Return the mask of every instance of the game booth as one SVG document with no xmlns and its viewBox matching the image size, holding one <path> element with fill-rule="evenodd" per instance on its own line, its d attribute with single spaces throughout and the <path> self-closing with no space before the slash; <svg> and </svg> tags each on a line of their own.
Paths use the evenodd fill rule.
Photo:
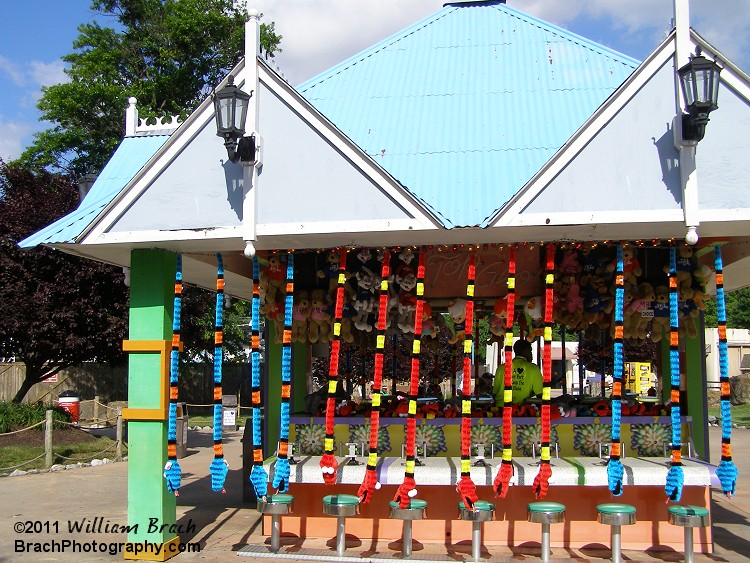
<svg viewBox="0 0 750 563">
<path fill-rule="evenodd" d="M 337 556 L 361 557 L 346 540 L 383 540 L 388 550 L 409 557 L 413 542 L 444 544 L 470 542 L 475 561 L 497 546 L 540 545 L 543 560 L 552 547 L 581 548 L 604 536 L 615 560 L 621 548 L 711 552 L 710 486 L 733 495 L 737 472 L 732 460 L 724 291 L 750 284 L 750 163 L 746 157 L 750 96 L 748 77 L 688 25 L 688 2 L 675 2 L 675 28 L 642 63 L 496 1 L 455 2 L 294 89 L 258 51 L 258 14 L 249 11 L 245 57 L 185 121 L 140 120 L 134 97 L 126 110 L 126 136 L 77 210 L 22 242 L 24 247 L 43 245 L 126 268 L 130 280 L 129 401 L 128 520 L 133 524 L 146 515 L 174 523 L 182 475 L 176 450 L 183 283 L 215 290 L 214 455 L 211 464 L 212 490 L 221 493 L 228 470 L 221 445 L 223 311 L 227 295 L 250 302 L 246 484 L 252 491 L 270 543 L 246 548 L 246 555 L 276 553 L 292 538 L 335 538 Z M 709 460 L 703 313 L 710 298 L 716 301 L 721 362 L 722 460 Z M 540 394 L 516 405 L 513 400 L 512 344 L 519 339 L 531 341 L 544 383 Z M 601 375 L 601 391 L 587 394 L 582 374 L 567 373 L 565 342 L 577 345 L 578 362 Z M 167 530 L 146 533 L 143 526 L 127 539 L 169 546 L 181 541 Z M 649 362 L 656 379 L 641 387 L 626 371 L 633 362 Z M 553 340 L 564 344 L 554 355 Z"/>
</svg>

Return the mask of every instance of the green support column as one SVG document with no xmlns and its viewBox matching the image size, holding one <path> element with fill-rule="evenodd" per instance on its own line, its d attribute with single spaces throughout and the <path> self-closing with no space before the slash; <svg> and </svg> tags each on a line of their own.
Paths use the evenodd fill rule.
<svg viewBox="0 0 750 563">
<path fill-rule="evenodd" d="M 292 393 L 292 414 L 306 410 L 306 405 L 305 398 L 308 392 L 307 387 L 308 355 L 308 348 L 306 343 L 297 343 L 293 345 L 293 373 L 292 378 L 293 382 Z"/>
<path fill-rule="evenodd" d="M 707 379 L 705 361 L 705 333 L 702 322 L 700 322 L 698 336 L 692 339 L 685 338 L 685 362 L 686 384 L 688 414 L 692 417 L 691 435 L 697 454 L 701 459 L 709 461 L 708 432 Z"/>
<path fill-rule="evenodd" d="M 165 346 L 162 351 L 129 352 L 128 404 L 128 525 L 130 529 L 124 555 L 126 559 L 162 561 L 176 555 L 179 539 L 176 533 L 176 497 L 167 491 L 163 474 L 163 469 L 167 459 L 167 420 L 158 414 L 164 403 L 164 397 L 168 387 L 168 372 L 164 373 L 164 353 L 169 366 L 169 347 Z M 175 254 L 153 250 L 133 250 L 131 256 L 129 338 L 128 346 L 133 350 L 148 348 L 149 344 L 171 343 L 174 282 L 176 259 Z"/>
</svg>

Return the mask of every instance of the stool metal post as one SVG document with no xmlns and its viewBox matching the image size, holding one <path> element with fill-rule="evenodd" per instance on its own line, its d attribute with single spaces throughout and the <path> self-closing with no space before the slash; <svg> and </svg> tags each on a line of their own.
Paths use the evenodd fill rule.
<svg viewBox="0 0 750 563">
<path fill-rule="evenodd" d="M 280 514 L 271 514 L 271 551 L 276 554 L 280 549 Z"/>
<path fill-rule="evenodd" d="M 613 563 L 622 563 L 621 548 L 621 525 L 612 524 L 611 527 L 611 545 L 612 559 Z"/>
<path fill-rule="evenodd" d="M 412 553 L 413 545 L 412 520 L 403 520 L 403 557 L 407 558 L 411 557 Z"/>
<path fill-rule="evenodd" d="M 336 552 L 338 556 L 343 556 L 345 552 L 345 544 L 346 546 L 345 537 L 345 516 L 339 515 L 337 518 L 336 546 Z"/>
<path fill-rule="evenodd" d="M 459 502 L 458 506 L 459 510 L 459 515 L 462 520 L 467 520 L 472 522 L 472 559 L 479 562 L 481 555 L 481 548 L 482 522 L 494 520 L 495 514 L 495 505 L 486 501 L 478 500 L 474 505 L 473 510 L 466 507 L 464 502 Z"/>
<path fill-rule="evenodd" d="M 477 521 L 472 521 L 472 559 L 477 562 L 480 558 L 481 550 L 481 522 Z"/>
</svg>

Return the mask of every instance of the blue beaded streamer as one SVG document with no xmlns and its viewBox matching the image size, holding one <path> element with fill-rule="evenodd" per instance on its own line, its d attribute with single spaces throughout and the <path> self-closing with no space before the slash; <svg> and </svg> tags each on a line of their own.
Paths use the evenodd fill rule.
<svg viewBox="0 0 750 563">
<path fill-rule="evenodd" d="M 615 281 L 616 285 L 614 318 L 615 326 L 615 336 L 613 348 L 613 392 L 611 398 L 612 419 L 611 426 L 611 440 L 610 455 L 607 466 L 608 488 L 614 496 L 620 496 L 623 491 L 623 482 L 624 470 L 621 460 L 621 420 L 623 372 L 624 368 L 623 357 L 623 313 L 624 301 L 623 252 L 622 245 L 617 245 Z"/>
<path fill-rule="evenodd" d="M 722 492 L 730 498 L 735 492 L 738 471 L 732 459 L 731 448 L 731 431 L 732 427 L 730 393 L 728 371 L 729 364 L 728 359 L 728 351 L 726 333 L 726 312 L 725 293 L 723 285 L 723 263 L 720 245 L 715 245 L 715 262 L 717 301 L 717 316 L 719 336 L 719 359 L 721 394 L 722 436 L 722 451 L 721 460 L 717 468 L 716 473 L 722 488 Z"/>
<path fill-rule="evenodd" d="M 263 465 L 262 448 L 261 416 L 262 400 L 260 381 L 261 366 L 260 347 L 260 271 L 258 257 L 254 256 L 252 260 L 253 266 L 253 295 L 251 305 L 251 382 L 252 404 L 253 467 L 249 478 L 258 499 L 266 499 L 268 491 L 268 475 Z"/>
<path fill-rule="evenodd" d="M 679 342 L 678 325 L 678 294 L 676 272 L 676 249 L 672 246 L 670 253 L 669 285 L 670 289 L 670 362 L 672 445 L 672 459 L 666 479 L 665 491 L 669 500 L 676 502 L 680 501 L 684 480 L 684 475 L 681 460 L 681 433 L 680 390 Z"/>
<path fill-rule="evenodd" d="M 164 475 L 168 491 L 178 496 L 181 485 L 181 469 L 177 459 L 176 450 L 176 440 L 177 388 L 179 373 L 179 351 L 181 324 L 182 262 L 182 257 L 179 253 L 176 258 L 176 267 L 172 322 L 173 335 L 170 356 L 170 396 L 168 418 L 168 459 L 164 469 Z"/>
<path fill-rule="evenodd" d="M 217 289 L 215 315 L 214 379 L 214 403 L 213 418 L 214 458 L 210 466 L 212 490 L 216 492 L 225 492 L 224 485 L 228 470 L 228 465 L 223 455 L 222 438 L 222 377 L 223 355 L 223 320 L 224 298 L 224 270 L 222 254 L 217 253 Z"/>
<path fill-rule="evenodd" d="M 273 486 L 280 493 L 286 493 L 288 489 L 290 473 L 290 466 L 287 452 L 290 420 L 290 407 L 292 350 L 291 335 L 294 292 L 294 265 L 293 254 L 289 253 L 287 259 L 284 328 L 282 350 L 282 392 L 280 412 L 280 432 L 279 436 L 280 446 L 275 467 Z"/>
</svg>

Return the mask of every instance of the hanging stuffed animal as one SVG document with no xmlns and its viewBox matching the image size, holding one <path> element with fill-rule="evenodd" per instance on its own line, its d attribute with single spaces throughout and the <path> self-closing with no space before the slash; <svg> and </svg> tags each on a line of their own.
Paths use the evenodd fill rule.
<svg viewBox="0 0 750 563">
<path fill-rule="evenodd" d="M 464 340 L 466 335 L 466 300 L 460 298 L 451 301 L 448 306 L 448 313 L 454 324 L 454 328 L 455 332 L 453 337 L 448 339 L 449 344 L 454 345 L 458 342 Z"/>
<path fill-rule="evenodd" d="M 212 491 L 226 493 L 224 485 L 228 471 L 228 463 L 223 455 L 222 434 L 223 425 L 222 416 L 222 377 L 223 355 L 223 321 L 224 299 L 224 271 L 222 254 L 217 253 L 216 305 L 215 316 L 214 378 L 214 458 L 210 466 Z"/>
</svg>

